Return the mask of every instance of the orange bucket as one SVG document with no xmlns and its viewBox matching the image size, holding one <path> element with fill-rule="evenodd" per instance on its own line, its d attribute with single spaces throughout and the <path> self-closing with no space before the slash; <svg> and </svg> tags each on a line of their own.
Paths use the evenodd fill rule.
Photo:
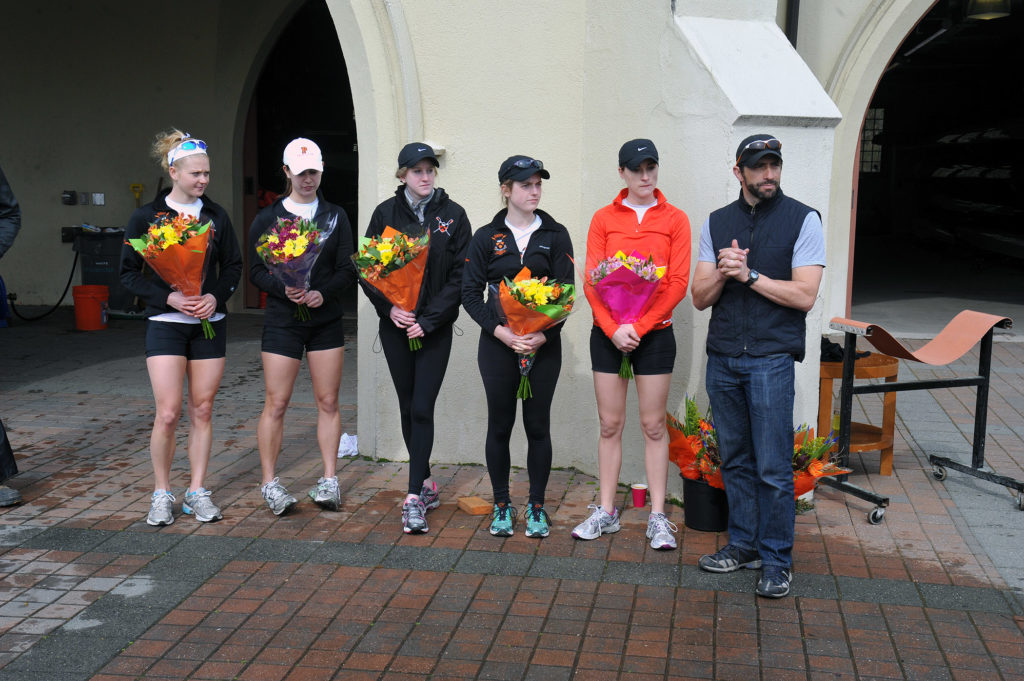
<svg viewBox="0 0 1024 681">
<path fill-rule="evenodd" d="M 107 329 L 109 291 L 107 285 L 81 285 L 73 287 L 74 308 L 76 329 L 84 331 Z"/>
</svg>

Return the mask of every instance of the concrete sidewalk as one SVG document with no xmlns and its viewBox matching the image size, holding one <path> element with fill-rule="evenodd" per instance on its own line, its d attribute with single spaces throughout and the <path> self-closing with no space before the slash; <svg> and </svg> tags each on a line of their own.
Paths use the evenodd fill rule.
<svg viewBox="0 0 1024 681">
<path fill-rule="evenodd" d="M 144 522 L 152 486 L 148 447 L 153 403 L 144 366 L 142 321 L 114 320 L 107 331 L 76 333 L 68 309 L 40 321 L 0 330 L 0 411 L 15 447 L 22 473 L 10 483 L 22 491 L 24 504 L 0 510 L 0 680 L 242 679 L 248 681 L 318 679 L 726 679 L 1024 679 L 1024 516 L 1007 490 L 954 472 L 941 484 L 932 477 L 926 454 L 940 452 L 969 461 L 973 390 L 899 393 L 895 475 L 879 477 L 877 454 L 856 457 L 853 482 L 891 496 L 892 502 L 880 526 L 865 521 L 871 505 L 826 488 L 816 491 L 815 509 L 798 517 L 794 596 L 774 602 L 754 597 L 755 572 L 715 576 L 696 570 L 696 558 L 723 545 L 726 536 L 686 530 L 680 507 L 669 515 L 679 527 L 680 551 L 654 552 L 643 538 L 647 512 L 628 507 L 623 489 L 623 531 L 592 542 L 575 542 L 568 534 L 597 496 L 596 479 L 572 470 L 554 470 L 548 490 L 554 530 L 545 540 L 490 537 L 487 519 L 459 512 L 455 498 L 473 493 L 491 498 L 484 467 L 435 466 L 443 504 L 429 515 L 430 533 L 406 537 L 399 522 L 407 472 L 404 464 L 354 459 L 339 460 L 344 506 L 339 513 L 322 512 L 305 497 L 293 513 L 277 519 L 263 506 L 254 431 L 264 397 L 259 352 L 260 316 L 231 316 L 228 367 L 215 410 L 215 441 L 209 483 L 226 518 L 204 526 L 182 515 L 169 528 L 153 529 Z M 1024 478 L 1024 344 L 996 342 L 987 459 L 1000 474 Z M 320 466 L 314 438 L 315 410 L 307 378 L 301 378 L 289 416 L 279 474 L 296 496 L 314 483 Z M 355 342 L 348 344 L 342 407 L 345 431 L 355 432 Z M 939 369 L 901 365 L 901 375 L 970 375 L 975 357 L 962 364 Z M 880 420 L 880 400 L 868 396 L 856 405 L 858 419 Z M 182 453 L 172 474 L 178 501 L 188 477 Z M 513 497 L 526 496 L 526 472 L 514 470 Z M 556 448 L 568 440 L 555 426 Z"/>
</svg>

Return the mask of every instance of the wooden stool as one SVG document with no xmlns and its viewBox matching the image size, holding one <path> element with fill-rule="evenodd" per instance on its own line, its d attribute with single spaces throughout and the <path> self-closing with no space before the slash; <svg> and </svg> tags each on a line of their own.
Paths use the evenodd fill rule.
<svg viewBox="0 0 1024 681">
<path fill-rule="evenodd" d="M 895 392 L 886 392 L 883 397 L 883 408 L 882 427 L 878 427 L 862 423 L 851 422 L 850 452 L 859 452 L 880 450 L 880 474 L 889 476 L 892 472 L 896 396 Z M 843 370 L 843 362 L 820 362 L 819 401 L 817 433 L 823 435 L 834 430 L 832 422 L 833 380 L 842 378 Z M 854 367 L 854 379 L 884 378 L 887 383 L 898 381 L 898 359 L 880 353 L 871 353 L 869 356 L 856 360 Z"/>
</svg>

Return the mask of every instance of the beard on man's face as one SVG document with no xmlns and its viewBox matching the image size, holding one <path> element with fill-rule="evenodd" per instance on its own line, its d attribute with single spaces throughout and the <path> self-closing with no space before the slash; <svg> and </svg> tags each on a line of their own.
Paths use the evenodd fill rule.
<svg viewBox="0 0 1024 681">
<path fill-rule="evenodd" d="M 773 198 L 777 192 L 779 186 L 778 182 L 767 180 L 757 185 L 747 182 L 745 185 L 748 192 L 759 200 L 765 200 Z"/>
</svg>

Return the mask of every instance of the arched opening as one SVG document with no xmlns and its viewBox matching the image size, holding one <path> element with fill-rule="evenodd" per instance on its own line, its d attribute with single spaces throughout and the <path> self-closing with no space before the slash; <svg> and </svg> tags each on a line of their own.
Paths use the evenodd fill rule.
<svg viewBox="0 0 1024 681">
<path fill-rule="evenodd" d="M 311 138 L 322 148 L 325 166 L 321 190 L 325 199 L 345 209 L 355 232 L 358 200 L 358 153 L 352 96 L 346 65 L 335 27 L 325 0 L 307 0 L 299 8 L 281 33 L 267 57 L 254 89 L 246 121 L 243 153 L 244 233 L 248 240 L 248 228 L 259 209 L 283 191 L 285 179 L 282 170 L 282 151 L 289 141 L 299 136 Z M 245 307 L 259 307 L 258 289 L 246 282 Z"/>
<path fill-rule="evenodd" d="M 1024 288 L 1024 160 L 1019 157 L 1024 148 L 1024 90 L 1015 85 L 1015 69 L 1024 55 L 1024 0 L 1006 0 L 1010 15 L 988 19 L 972 17 L 976 4 L 962 0 L 938 0 L 899 46 L 879 83 L 866 113 L 861 136 L 852 299 L 855 317 L 892 325 L 897 332 L 935 331 L 960 309 L 969 308 L 1006 314 L 1008 306 L 1022 304 L 1020 293 Z"/>
</svg>

